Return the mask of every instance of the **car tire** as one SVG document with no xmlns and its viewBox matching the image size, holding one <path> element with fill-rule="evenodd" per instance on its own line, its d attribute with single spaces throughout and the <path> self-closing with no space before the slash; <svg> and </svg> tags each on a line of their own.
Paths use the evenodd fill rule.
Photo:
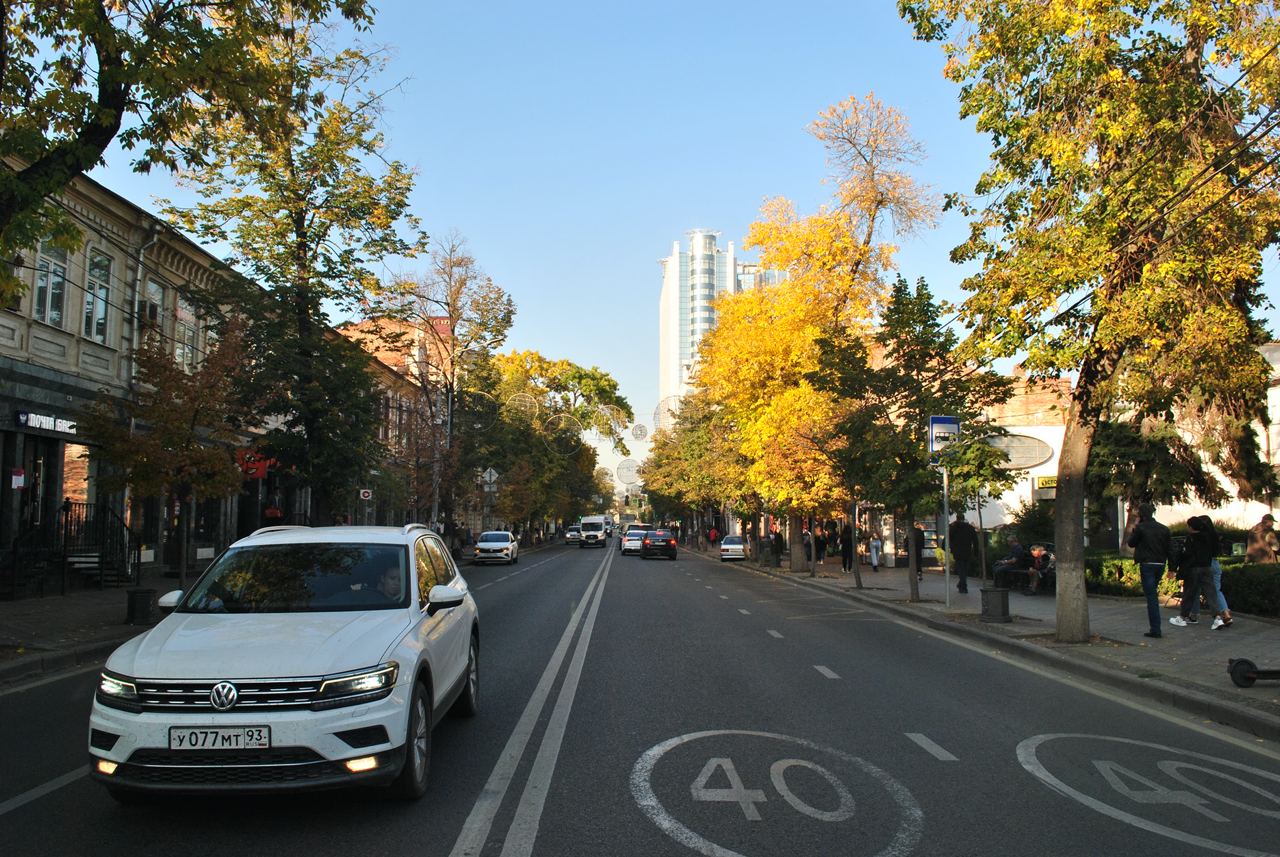
<svg viewBox="0 0 1280 857">
<path fill-rule="evenodd" d="M 470 641 L 464 688 L 452 707 L 451 713 L 458 717 L 474 717 L 478 711 L 478 637 L 473 632 Z"/>
<path fill-rule="evenodd" d="M 407 800 L 418 800 L 426 793 L 430 766 L 431 740 L 431 701 L 429 692 L 422 682 L 414 683 L 404 746 L 405 755 L 403 768 L 390 788 L 396 797 Z"/>
</svg>

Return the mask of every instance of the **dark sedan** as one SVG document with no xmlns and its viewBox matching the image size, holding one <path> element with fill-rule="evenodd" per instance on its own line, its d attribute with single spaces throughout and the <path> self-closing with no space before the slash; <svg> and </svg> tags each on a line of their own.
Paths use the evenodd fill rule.
<svg viewBox="0 0 1280 857">
<path fill-rule="evenodd" d="M 676 540 L 671 530 L 659 529 L 646 532 L 642 541 L 640 553 L 642 559 L 652 556 L 666 556 L 675 561 L 677 552 Z"/>
</svg>

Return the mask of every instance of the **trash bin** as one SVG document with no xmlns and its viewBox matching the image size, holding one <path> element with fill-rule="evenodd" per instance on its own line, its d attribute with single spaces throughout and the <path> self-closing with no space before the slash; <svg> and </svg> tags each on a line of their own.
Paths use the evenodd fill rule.
<svg viewBox="0 0 1280 857">
<path fill-rule="evenodd" d="M 982 610 L 979 621 L 991 623 L 1006 623 L 1011 621 L 1008 602 L 1009 589 L 998 587 L 984 587 L 980 589 L 982 605 Z"/>
<path fill-rule="evenodd" d="M 128 593 L 126 624 L 137 625 L 149 625 L 155 622 L 157 591 L 153 589 L 130 589 Z"/>
</svg>

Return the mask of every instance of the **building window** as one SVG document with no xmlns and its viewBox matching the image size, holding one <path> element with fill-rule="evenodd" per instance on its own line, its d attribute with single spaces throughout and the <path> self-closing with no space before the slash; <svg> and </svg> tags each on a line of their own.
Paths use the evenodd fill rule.
<svg viewBox="0 0 1280 857">
<path fill-rule="evenodd" d="M 174 349 L 175 361 L 188 372 L 194 371 L 198 363 L 196 348 L 197 336 L 197 325 L 194 307 L 179 295 L 177 303 L 175 330 L 175 344 Z"/>
<path fill-rule="evenodd" d="M 65 294 L 67 255 L 65 250 L 44 242 L 41 247 L 37 266 L 34 317 L 38 321 L 61 328 L 63 324 L 63 313 Z"/>
<path fill-rule="evenodd" d="M 136 320 L 139 327 L 149 327 L 160 328 L 164 301 L 164 285 L 153 279 L 148 279 L 145 290 L 145 296 L 139 299 L 136 315 Z"/>
<path fill-rule="evenodd" d="M 92 251 L 90 255 L 85 292 L 85 301 L 83 325 L 83 337 L 105 345 L 107 339 L 107 328 L 112 262 L 110 257 L 98 251 Z"/>
</svg>

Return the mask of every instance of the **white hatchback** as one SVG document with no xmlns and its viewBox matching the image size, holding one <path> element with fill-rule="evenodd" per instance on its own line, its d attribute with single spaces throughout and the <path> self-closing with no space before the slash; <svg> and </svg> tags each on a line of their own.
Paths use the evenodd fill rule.
<svg viewBox="0 0 1280 857">
<path fill-rule="evenodd" d="M 266 792 L 363 784 L 390 784 L 400 797 L 419 798 L 427 788 L 432 726 L 446 710 L 472 715 L 478 703 L 479 622 L 475 601 L 439 536 L 420 524 L 401 527 L 268 527 L 230 546 L 186 592 L 170 592 L 159 604 L 173 612 L 153 628 L 116 649 L 102 671 L 88 727 L 92 775 L 121 801 L 156 792 Z"/>
</svg>

